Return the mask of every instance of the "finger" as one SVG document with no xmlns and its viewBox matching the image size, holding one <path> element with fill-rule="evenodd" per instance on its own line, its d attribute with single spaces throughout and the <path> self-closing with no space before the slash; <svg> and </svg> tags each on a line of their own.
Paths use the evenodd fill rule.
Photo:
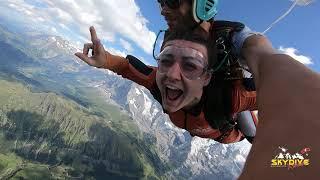
<svg viewBox="0 0 320 180">
<path fill-rule="evenodd" d="M 93 44 L 91 43 L 86 43 L 85 45 L 84 43 L 83 54 L 84 54 L 88 56 L 89 50 L 92 49 L 93 49 Z"/>
<path fill-rule="evenodd" d="M 93 50 L 95 51 L 93 51 L 96 55 L 100 54 L 101 50 L 101 46 L 102 46 L 99 39 L 97 39 L 95 43 L 93 45 Z"/>
<path fill-rule="evenodd" d="M 91 40 L 94 44 L 96 42 L 98 38 L 94 27 L 92 25 L 90 28 Z"/>
<path fill-rule="evenodd" d="M 76 56 L 83 61 L 87 63 L 87 64 L 92 66 L 92 61 L 89 57 L 82 53 L 78 52 L 74 54 L 76 55 Z"/>
</svg>

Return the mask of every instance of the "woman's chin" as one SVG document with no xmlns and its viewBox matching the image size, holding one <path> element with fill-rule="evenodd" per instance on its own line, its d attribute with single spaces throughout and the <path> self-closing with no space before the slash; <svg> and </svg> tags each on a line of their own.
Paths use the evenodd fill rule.
<svg viewBox="0 0 320 180">
<path fill-rule="evenodd" d="M 182 109 L 178 106 L 166 103 L 162 103 L 164 104 L 162 105 L 164 110 L 170 113 L 173 113 L 179 110 L 180 109 Z"/>
<path fill-rule="evenodd" d="M 167 97 L 169 96 L 166 96 L 166 98 L 163 98 L 162 101 L 163 102 L 162 105 L 164 109 L 168 112 L 172 113 L 177 111 L 181 109 L 183 104 L 183 96 L 181 95 L 180 97 L 174 100 Z"/>
<path fill-rule="evenodd" d="M 167 107 L 163 106 L 164 110 L 169 113 L 174 113 L 178 111 L 180 109 L 169 107 Z"/>
</svg>

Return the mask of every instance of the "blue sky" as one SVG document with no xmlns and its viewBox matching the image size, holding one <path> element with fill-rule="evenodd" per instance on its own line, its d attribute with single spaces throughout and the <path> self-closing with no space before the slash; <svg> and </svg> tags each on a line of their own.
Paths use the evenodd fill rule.
<svg viewBox="0 0 320 180">
<path fill-rule="evenodd" d="M 273 44 L 275 48 L 279 49 L 280 47 L 287 48 L 292 48 L 296 49 L 295 53 L 297 55 L 309 57 L 313 63 L 307 66 L 319 72 L 320 72 L 320 48 L 319 44 L 320 38 L 320 5 L 319 1 L 315 1 L 306 6 L 301 6 L 297 5 L 290 13 L 270 30 L 266 34 Z M 293 2 L 288 0 L 260 0 L 256 1 L 252 0 L 220 0 L 219 3 L 218 13 L 216 19 L 225 20 L 238 21 L 245 24 L 255 31 L 262 32 L 276 19 L 289 9 Z M 159 9 L 157 5 L 153 2 L 155 1 L 137 0 L 137 3 L 140 7 L 146 18 L 153 22 L 157 22 L 159 23 L 149 25 L 150 29 L 156 32 L 157 29 L 166 27 L 164 20 L 159 15 Z"/>
<path fill-rule="evenodd" d="M 159 7 L 155 0 L 79 0 L 75 1 L 55 0 L 2 0 L 0 3 L 0 24 L 13 28 L 21 27 L 25 31 L 38 31 L 42 33 L 62 36 L 80 47 L 85 42 L 89 41 L 89 33 L 88 29 L 91 24 L 96 27 L 98 35 L 104 44 L 105 48 L 111 52 L 124 56 L 127 54 L 133 54 L 148 64 L 155 64 L 151 55 L 152 49 L 152 45 L 158 30 L 166 28 L 164 20 L 160 15 Z M 320 30 L 320 21 L 316 18 L 320 17 L 320 3 L 316 0 L 307 6 L 297 6 L 292 10 L 290 14 L 277 24 L 266 34 L 276 48 L 289 53 L 297 59 L 312 62 L 306 65 L 316 71 L 320 72 L 319 50 Z M 218 8 L 219 12 L 216 19 L 230 20 L 243 22 L 253 30 L 261 32 L 265 30 L 271 22 L 272 22 L 285 12 L 293 2 L 289 0 L 271 0 L 265 1 L 243 0 L 220 0 Z"/>
</svg>

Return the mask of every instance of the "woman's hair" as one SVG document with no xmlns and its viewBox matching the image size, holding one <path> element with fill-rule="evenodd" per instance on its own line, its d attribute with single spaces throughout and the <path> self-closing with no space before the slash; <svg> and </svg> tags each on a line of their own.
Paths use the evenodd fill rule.
<svg viewBox="0 0 320 180">
<path fill-rule="evenodd" d="M 208 64 L 209 70 L 215 64 L 216 60 L 216 48 L 215 43 L 212 39 L 210 33 L 206 31 L 202 28 L 200 26 L 194 29 L 188 29 L 188 27 L 182 26 L 178 27 L 173 30 L 165 32 L 164 40 L 162 44 L 161 51 L 165 45 L 168 41 L 175 40 L 184 40 L 189 41 L 203 45 L 207 48 L 208 56 Z"/>
</svg>

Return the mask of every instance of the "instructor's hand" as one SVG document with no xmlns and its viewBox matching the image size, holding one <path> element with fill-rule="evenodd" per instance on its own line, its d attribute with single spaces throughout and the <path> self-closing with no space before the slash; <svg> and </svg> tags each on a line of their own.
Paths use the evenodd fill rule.
<svg viewBox="0 0 320 180">
<path fill-rule="evenodd" d="M 107 59 L 106 58 L 106 54 L 103 46 L 98 38 L 95 30 L 93 26 L 91 26 L 90 29 L 91 39 L 92 43 L 88 43 L 84 44 L 83 52 L 82 53 L 80 52 L 75 53 L 76 56 L 88 64 L 88 65 L 93 66 L 99 68 L 103 67 L 106 63 Z M 90 49 L 92 49 L 92 55 L 90 58 L 88 54 Z"/>
</svg>

